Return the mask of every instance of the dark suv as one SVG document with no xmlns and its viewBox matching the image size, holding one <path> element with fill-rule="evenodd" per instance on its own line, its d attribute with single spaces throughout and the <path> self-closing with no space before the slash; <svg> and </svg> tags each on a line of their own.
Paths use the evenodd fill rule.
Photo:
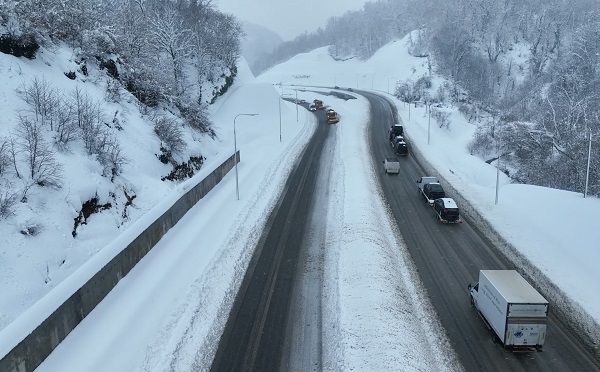
<svg viewBox="0 0 600 372">
<path fill-rule="evenodd" d="M 455 202 L 452 198 L 439 198 L 434 200 L 433 206 L 436 213 L 436 218 L 442 223 L 461 223 L 459 209 Z"/>
<path fill-rule="evenodd" d="M 405 141 L 403 140 L 399 140 L 401 141 L 397 141 L 395 145 L 394 150 L 397 155 L 408 155 L 408 147 Z"/>
<path fill-rule="evenodd" d="M 389 130 L 389 138 L 390 142 L 393 141 L 394 138 L 398 136 L 402 136 L 404 135 L 403 130 L 403 126 L 400 124 L 394 124 Z"/>
</svg>

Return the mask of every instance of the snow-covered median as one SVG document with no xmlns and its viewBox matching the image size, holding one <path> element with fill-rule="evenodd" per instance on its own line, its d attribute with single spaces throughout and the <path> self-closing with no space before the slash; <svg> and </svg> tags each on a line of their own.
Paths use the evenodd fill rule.
<svg viewBox="0 0 600 372">
<path fill-rule="evenodd" d="M 336 159 L 331 170 L 332 186 L 328 202 L 326 263 L 325 268 L 325 284 L 327 299 L 324 328 L 326 347 L 325 370 L 387 371 L 398 370 L 442 371 L 459 369 L 457 360 L 444 334 L 430 303 L 420 288 L 419 279 L 391 215 L 388 211 L 376 180 L 376 167 L 370 159 L 366 133 L 369 108 L 366 99 L 360 98 L 352 101 L 335 100 L 336 109 L 352 120 L 343 120 L 336 128 Z"/>
</svg>

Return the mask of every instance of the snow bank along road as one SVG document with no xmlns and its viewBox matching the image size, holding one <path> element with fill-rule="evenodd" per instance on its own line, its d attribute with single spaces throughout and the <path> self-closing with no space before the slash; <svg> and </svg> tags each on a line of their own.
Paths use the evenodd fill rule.
<svg viewBox="0 0 600 372">
<path fill-rule="evenodd" d="M 597 357 L 587 352 L 586 347 L 580 342 L 576 332 L 565 327 L 560 319 L 553 314 L 551 304 L 548 330 L 544 352 L 519 354 L 504 352 L 500 345 L 493 342 L 492 334 L 487 329 L 474 308 L 470 307 L 467 285 L 477 281 L 478 269 L 518 269 L 518 263 L 508 262 L 481 232 L 476 229 L 466 217 L 461 225 L 443 225 L 436 220 L 433 212 L 418 195 L 416 180 L 422 176 L 430 175 L 415 161 L 415 151 L 411 151 L 409 157 L 401 159 L 401 172 L 397 175 L 386 175 L 380 166 L 379 178 L 401 233 L 420 274 L 421 279 L 426 288 L 453 346 L 466 370 L 472 371 L 495 370 L 536 370 L 587 371 L 600 370 L 600 362 Z M 397 120 L 390 104 L 383 98 L 373 94 L 362 92 L 369 100 L 371 107 L 370 143 L 374 163 L 379 166 L 384 157 L 395 156 L 388 141 L 387 130 Z M 428 149 L 419 149 L 425 153 Z"/>
</svg>

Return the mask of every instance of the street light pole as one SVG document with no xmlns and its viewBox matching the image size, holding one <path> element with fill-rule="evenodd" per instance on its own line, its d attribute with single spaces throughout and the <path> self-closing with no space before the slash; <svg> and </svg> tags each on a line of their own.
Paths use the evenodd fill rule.
<svg viewBox="0 0 600 372">
<path fill-rule="evenodd" d="M 281 107 L 281 100 L 284 95 L 283 92 L 279 97 L 278 103 L 279 109 L 279 126 L 280 142 L 282 142 L 282 126 Z M 285 96 L 288 96 L 288 94 L 285 94 Z M 296 93 L 297 95 L 297 90 Z"/>
<path fill-rule="evenodd" d="M 497 144 L 497 152 L 498 156 L 497 163 L 497 174 L 496 181 L 495 200 L 495 205 L 499 204 L 498 203 L 499 187 L 499 171 L 501 154 L 500 153 L 500 140 L 498 137 Z"/>
<path fill-rule="evenodd" d="M 298 91 L 297 89 L 295 90 L 296 94 L 296 108 L 297 120 L 298 123 L 299 119 L 299 114 L 298 110 L 299 112 L 298 105 L 299 105 L 298 98 Z"/>
<path fill-rule="evenodd" d="M 237 150 L 236 129 L 236 120 L 238 116 L 256 116 L 259 114 L 246 114 L 242 113 L 244 114 L 239 114 L 234 117 L 234 148 L 235 164 L 236 186 L 236 196 L 238 201 L 239 199 L 239 191 L 238 172 L 238 167 L 237 165 L 239 161 L 238 156 Z"/>
<path fill-rule="evenodd" d="M 428 146 L 430 143 L 430 135 L 431 117 L 431 110 L 430 106 L 431 104 L 430 102 L 427 106 L 428 112 Z"/>
<path fill-rule="evenodd" d="M 584 198 L 588 197 L 587 196 L 588 187 L 589 179 L 589 174 L 591 155 L 591 153 L 592 135 L 590 131 L 589 136 L 588 156 L 587 164 L 586 175 L 585 189 L 584 194 Z"/>
</svg>

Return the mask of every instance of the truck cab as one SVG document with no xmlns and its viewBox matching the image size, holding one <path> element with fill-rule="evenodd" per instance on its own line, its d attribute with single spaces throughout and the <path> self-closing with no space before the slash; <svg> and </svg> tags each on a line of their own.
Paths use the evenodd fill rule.
<svg viewBox="0 0 600 372">
<path fill-rule="evenodd" d="M 328 124 L 334 124 L 339 122 L 339 119 L 337 114 L 336 111 L 330 108 L 331 109 L 327 109 L 326 114 L 326 120 Z"/>
</svg>

